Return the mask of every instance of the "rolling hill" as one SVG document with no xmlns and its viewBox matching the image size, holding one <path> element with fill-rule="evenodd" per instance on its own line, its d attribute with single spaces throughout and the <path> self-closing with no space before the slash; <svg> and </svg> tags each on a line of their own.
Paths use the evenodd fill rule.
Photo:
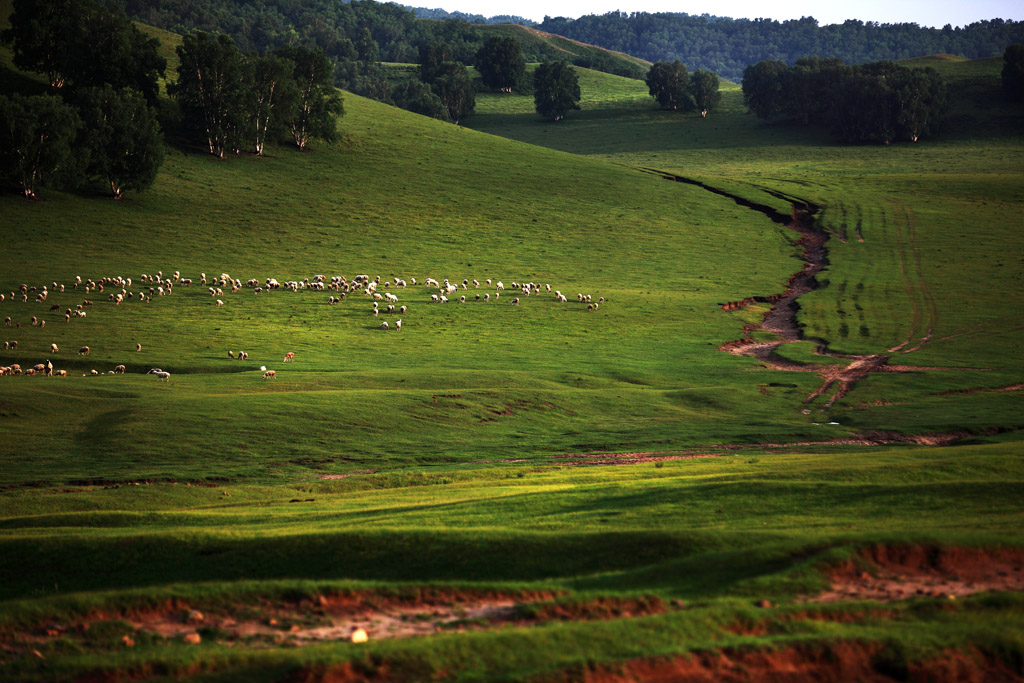
<svg viewBox="0 0 1024 683">
<path fill-rule="evenodd" d="M 1017 341 L 1022 293 L 1020 112 L 993 100 L 994 64 L 938 59 L 960 94 L 944 136 L 916 146 L 837 147 L 819 131 L 761 124 L 743 112 L 734 86 L 707 120 L 657 112 L 638 81 L 581 69 L 585 108 L 558 125 L 540 121 L 521 96 L 485 97 L 464 129 L 346 94 L 339 144 L 218 161 L 190 149 L 170 148 L 156 187 L 115 203 L 89 187 L 27 203 L 8 191 L 1 198 L 0 317 L 11 317 L 0 365 L 51 362 L 68 377 L 1 376 L 0 661 L 9 680 L 136 677 L 273 680 L 532 679 L 626 680 L 675 673 L 761 678 L 798 668 L 822 676 L 926 677 L 947 670 L 1021 675 L 1021 370 Z M 807 264 L 823 266 L 795 315 L 803 337 L 762 357 L 722 351 L 778 341 L 757 324 Z M 256 293 L 249 279 L 303 282 L 376 275 L 407 312 L 375 315 L 372 296 L 300 287 Z M 193 278 L 164 297 L 140 276 Z M 456 285 L 447 303 L 432 303 L 428 277 Z M 63 310 L 89 299 L 88 316 L 65 321 Z M 26 85 L 3 52 L 4 83 Z M 816 256 L 797 240 L 828 236 Z M 854 378 L 849 368 L 869 358 L 872 370 Z M 171 372 L 167 383 L 145 372 L 155 366 Z M 126 277 L 133 297 L 114 303 Z M 106 285 L 87 293 L 75 277 Z M 224 272 L 243 286 L 211 283 Z"/>
</svg>

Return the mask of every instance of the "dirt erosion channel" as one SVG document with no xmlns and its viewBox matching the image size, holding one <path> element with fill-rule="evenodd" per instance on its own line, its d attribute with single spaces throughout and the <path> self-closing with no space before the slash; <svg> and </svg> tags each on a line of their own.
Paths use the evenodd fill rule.
<svg viewBox="0 0 1024 683">
<path fill-rule="evenodd" d="M 815 217 L 820 208 L 808 201 L 776 193 L 768 193 L 792 204 L 791 215 L 786 215 L 769 206 L 755 202 L 695 180 L 651 169 L 643 169 L 669 180 L 694 185 L 715 194 L 729 198 L 739 205 L 763 214 L 771 220 L 799 234 L 797 244 L 802 250 L 803 268 L 791 275 L 783 292 L 764 296 L 754 296 L 722 304 L 725 311 L 737 310 L 756 302 L 771 304 L 760 323 L 744 325 L 742 338 L 722 344 L 720 350 L 734 355 L 755 357 L 765 366 L 776 370 L 815 373 L 822 379 L 822 385 L 804 399 L 805 405 L 832 391 L 825 403 L 826 408 L 847 395 L 858 381 L 873 372 L 900 373 L 929 370 L 961 370 L 966 368 L 900 365 L 889 363 L 894 356 L 883 354 L 842 354 L 829 351 L 827 340 L 805 337 L 797 318 L 799 297 L 822 287 L 816 276 L 829 265 L 826 244 L 830 235 L 815 224 Z M 815 344 L 815 355 L 837 359 L 839 363 L 825 365 L 807 364 L 784 358 L 776 353 L 780 346 L 801 341 L 809 341 Z M 888 349 L 890 353 L 909 353 L 923 347 L 932 337 L 929 329 L 915 346 L 904 349 L 910 340 Z M 754 332 L 769 333 L 773 340 L 754 339 Z"/>
</svg>

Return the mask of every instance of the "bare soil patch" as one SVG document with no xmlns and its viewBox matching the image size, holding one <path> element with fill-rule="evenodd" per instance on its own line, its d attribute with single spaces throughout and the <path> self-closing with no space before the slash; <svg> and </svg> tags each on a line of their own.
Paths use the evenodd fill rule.
<svg viewBox="0 0 1024 683">
<path fill-rule="evenodd" d="M 986 591 L 1024 591 L 1024 549 L 939 548 L 918 546 L 878 545 L 862 550 L 857 558 L 831 569 L 828 573 L 831 584 L 829 589 L 811 598 L 810 602 L 828 602 L 858 600 L 893 601 L 921 597 L 939 597 L 951 599 Z"/>
</svg>

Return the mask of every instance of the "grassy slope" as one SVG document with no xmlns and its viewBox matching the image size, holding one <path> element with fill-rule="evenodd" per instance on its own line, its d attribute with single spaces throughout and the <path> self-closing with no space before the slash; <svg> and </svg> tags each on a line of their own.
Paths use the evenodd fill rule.
<svg viewBox="0 0 1024 683">
<path fill-rule="evenodd" d="M 98 478 L 231 478 L 217 489 L 165 483 L 117 488 L 41 486 L 9 490 L 0 495 L 2 623 L 35 623 L 99 605 L 115 608 L 175 596 L 213 603 L 293 591 L 448 582 L 685 597 L 695 609 L 638 620 L 546 626 L 412 641 L 239 653 L 214 643 L 195 649 L 155 642 L 126 653 L 99 634 L 90 655 L 60 641 L 41 646 L 47 657 L 4 660 L 10 676 L 56 678 L 108 666 L 152 673 L 186 671 L 201 657 L 206 672 L 276 679 L 295 666 L 354 659 L 371 669 L 383 661 L 413 677 L 447 672 L 515 678 L 555 669 L 710 647 L 819 642 L 837 637 L 890 642 L 898 663 L 952 645 L 1020 652 L 1020 610 L 1014 599 L 968 601 L 950 618 L 925 600 L 896 623 L 791 623 L 765 639 L 733 634 L 723 626 L 755 616 L 747 605 L 753 596 L 784 601 L 821 583 L 812 568 L 825 548 L 871 541 L 1018 543 L 1022 462 L 1017 442 L 953 448 L 771 454 L 752 449 L 734 456 L 616 468 L 561 469 L 540 456 L 600 448 L 665 448 L 689 443 L 844 433 L 809 422 L 879 414 L 848 408 L 802 416 L 799 401 L 816 383 L 812 377 L 754 370 L 757 364 L 713 350 L 737 334 L 738 321 L 714 303 L 775 289 L 797 265 L 789 237 L 760 217 L 712 194 L 631 171 L 610 160 L 692 173 L 763 198 L 759 184 L 809 197 L 838 212 L 826 199 L 841 190 L 842 206 L 860 208 L 869 245 L 895 243 L 874 195 L 903 188 L 921 170 L 975 151 L 971 172 L 980 176 L 968 198 L 1014 227 L 1016 140 L 956 140 L 914 150 L 878 178 L 880 149 L 835 149 L 810 132 L 762 126 L 741 116 L 731 94 L 732 115 L 685 123 L 654 111 L 621 80 L 585 72 L 615 103 L 583 111 L 562 126 L 540 123 L 527 111 L 489 119 L 559 149 L 605 158 L 589 160 L 484 136 L 347 96 L 343 144 L 304 155 L 276 149 L 271 158 L 216 163 L 198 154 L 171 153 L 155 189 L 118 204 L 84 193 L 48 193 L 43 203 L 0 198 L 3 231 L 12 245 L 0 267 L 0 292 L 20 284 L 155 271 L 289 278 L 324 273 L 531 279 L 610 298 L 596 314 L 531 298 L 520 306 L 428 306 L 422 287 L 399 294 L 411 307 L 402 335 L 378 333 L 362 299 L 327 308 L 324 294 L 229 295 L 220 310 L 200 287 L 117 309 L 98 295 L 88 319 L 67 324 L 53 316 L 43 331 L 25 322 L 49 305 L 0 303 L 3 314 L 22 320 L 19 350 L 3 360 L 36 361 L 58 340 L 60 366 L 80 370 L 129 361 L 133 370 L 158 364 L 176 371 L 170 386 L 139 376 L 3 381 L 0 417 L 6 439 L 0 453 L 7 483 Z M 930 373 L 898 380 L 915 409 L 887 409 L 899 427 L 1008 424 L 1018 412 L 1014 394 L 921 399 L 951 380 Z M 979 383 L 1003 383 L 1019 366 L 979 341 L 970 352 L 998 371 L 969 376 Z M 949 209 L 938 184 L 919 182 L 913 201 Z M 224 357 L 227 348 L 250 350 L 248 373 Z M 832 269 L 859 267 L 859 254 L 834 252 Z M 266 362 L 279 370 L 277 383 L 261 382 L 252 367 Z M 380 469 L 381 473 L 321 482 L 320 475 Z M 526 455 L 533 463 L 458 464 Z M 88 361 L 69 356 L 83 342 L 95 348 Z M 276 364 L 285 349 L 300 354 L 294 367 Z M 892 265 L 865 286 L 894 276 Z M 921 272 L 937 268 L 928 251 Z M 947 230 L 965 221 L 946 216 Z"/>
<path fill-rule="evenodd" d="M 1020 209 L 1024 193 L 1020 110 L 1000 101 L 998 94 L 999 60 L 955 60 L 924 57 L 911 64 L 936 66 L 950 80 L 953 97 L 948 126 L 939 137 L 914 145 L 848 147 L 832 144 L 823 131 L 761 122 L 744 112 L 739 86 L 724 86 L 722 107 L 705 119 L 655 110 L 641 83 L 582 71 L 583 109 L 561 125 L 538 120 L 527 97 L 486 95 L 478 99 L 478 114 L 467 125 L 524 141 L 632 165 L 656 168 L 695 178 L 783 208 L 781 201 L 765 196 L 764 189 L 787 193 L 821 204 L 820 223 L 837 237 L 828 243 L 830 266 L 819 279 L 830 285 L 800 300 L 807 334 L 827 340 L 834 350 L 877 354 L 911 336 L 910 349 L 931 329 L 933 342 L 893 363 L 983 368 L 986 372 L 934 373 L 910 376 L 873 376 L 845 400 L 849 421 L 861 426 L 936 426 L 944 413 L 987 414 L 998 422 L 1001 404 L 1020 412 L 1019 394 L 936 397 L 931 395 L 954 389 L 1007 386 L 1024 380 L 1016 350 L 1024 299 Z M 876 401 L 920 406 L 918 413 L 886 406 L 859 409 Z M 782 354 L 813 360 L 794 346 Z M 746 290 L 742 296 L 770 293 Z M 858 224 L 865 241 L 855 238 Z"/>
</svg>

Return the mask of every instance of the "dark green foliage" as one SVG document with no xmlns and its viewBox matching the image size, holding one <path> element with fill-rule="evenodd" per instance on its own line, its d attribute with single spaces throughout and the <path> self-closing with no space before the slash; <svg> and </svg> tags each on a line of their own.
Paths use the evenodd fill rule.
<svg viewBox="0 0 1024 683">
<path fill-rule="evenodd" d="M 508 37 L 504 38 L 496 36 L 488 39 L 476 54 L 475 66 L 486 86 L 509 94 L 525 74 L 525 63 L 520 46 L 514 38 Z"/>
<path fill-rule="evenodd" d="M 972 58 L 996 56 L 1010 43 L 1024 43 L 1024 22 L 995 19 L 977 22 L 958 28 L 926 28 L 913 23 L 883 24 L 850 19 L 841 24 L 820 26 L 813 17 L 782 21 L 763 19 L 734 19 L 706 15 L 698 16 L 681 13 L 612 13 L 584 16 L 574 20 L 561 17 L 546 17 L 539 29 L 586 43 L 624 52 L 653 62 L 678 59 L 694 68 L 706 69 L 733 80 L 741 79 L 745 66 L 765 60 L 780 60 L 790 65 L 805 54 L 817 54 L 840 58 L 849 63 L 864 63 L 882 60 L 896 60 L 931 54 L 954 54 Z"/>
<path fill-rule="evenodd" d="M 84 124 L 83 146 L 88 150 L 88 174 L 105 182 L 114 198 L 120 199 L 126 190 L 142 190 L 152 186 L 163 159 L 163 140 L 155 113 L 140 94 L 128 88 L 119 89 L 106 85 L 81 91 L 79 108 Z"/>
<path fill-rule="evenodd" d="M 765 119 L 784 114 L 803 124 L 815 122 L 828 125 L 833 135 L 845 142 L 879 142 L 885 144 L 898 140 L 916 141 L 934 130 L 946 107 L 947 97 L 945 83 L 934 69 L 910 69 L 891 62 L 880 62 L 857 66 L 844 66 L 837 60 L 823 60 L 815 57 L 802 59 L 791 69 L 781 62 L 765 61 L 747 68 L 743 83 L 744 100 L 752 112 Z"/>
<path fill-rule="evenodd" d="M 305 150 L 312 139 L 335 140 L 337 135 L 335 118 L 344 112 L 342 101 L 334 86 L 334 65 L 321 49 L 296 45 L 280 49 L 268 57 L 243 57 L 227 35 L 213 37 L 200 31 L 184 37 L 182 45 L 177 48 L 180 59 L 179 81 L 169 89 L 182 105 L 186 126 L 196 135 L 205 136 L 210 153 L 222 158 L 226 152 L 238 152 L 245 148 L 262 155 L 266 140 L 287 134 L 297 147 Z"/>
<path fill-rule="evenodd" d="M 1001 75 L 1003 89 L 1009 99 L 1018 102 L 1024 100 L 1024 45 L 1014 44 L 1007 47 L 1003 55 L 1004 63 L 1002 68 Z"/>
<path fill-rule="evenodd" d="M 27 97 L 14 94 L 8 96 L 0 95 L 0 173 L 19 184 L 25 198 L 36 198 L 39 186 L 63 181 L 74 182 L 80 177 L 80 166 L 83 156 L 75 149 L 74 144 L 82 123 L 78 113 L 56 96 L 42 95 Z"/>
<path fill-rule="evenodd" d="M 200 31 L 183 37 L 183 43 L 176 49 L 181 62 L 179 69 L 179 80 L 169 89 L 182 105 L 186 127 L 205 135 L 210 153 L 223 159 L 225 151 L 236 151 L 241 143 L 238 139 L 244 110 L 242 89 L 244 66 L 242 56 L 230 38 L 223 34 L 215 36 Z"/>
<path fill-rule="evenodd" d="M 442 65 L 453 61 L 451 49 L 446 43 L 440 42 L 426 44 L 421 47 L 419 53 L 420 73 L 420 77 L 422 81 L 429 84 L 441 73 Z"/>
<path fill-rule="evenodd" d="M 456 124 L 475 109 L 475 95 L 471 79 L 465 66 L 456 62 L 448 62 L 441 65 L 430 87 L 443 104 L 451 121 Z"/>
<path fill-rule="evenodd" d="M 52 87 L 59 88 L 64 85 L 72 60 L 71 46 L 75 40 L 74 0 L 54 0 L 50 2 L 38 2 L 34 0 L 13 0 L 14 13 L 10 16 L 11 26 L 2 36 L 4 42 L 12 44 L 14 53 L 14 63 L 19 69 L 44 74 Z"/>
<path fill-rule="evenodd" d="M 751 112 L 763 119 L 769 119 L 782 112 L 784 103 L 783 84 L 784 75 L 788 73 L 788 68 L 783 62 L 775 60 L 766 60 L 749 66 L 744 70 L 742 85 L 744 101 Z"/>
<path fill-rule="evenodd" d="M 690 79 L 690 95 L 702 117 L 706 117 L 708 112 L 716 106 L 721 101 L 721 94 L 719 90 L 719 79 L 715 73 L 697 69 Z"/>
<path fill-rule="evenodd" d="M 394 87 L 389 96 L 396 106 L 416 113 L 445 121 L 449 121 L 448 111 L 444 104 L 427 84 L 415 80 L 408 80 Z"/>
<path fill-rule="evenodd" d="M 671 63 L 665 62 L 658 62 L 652 65 L 647 75 L 646 80 L 650 93 L 662 108 L 670 110 L 681 110 L 686 111 L 692 109 L 694 104 L 689 91 L 689 75 L 685 66 L 677 60 Z"/>
<path fill-rule="evenodd" d="M 245 116 L 245 124 L 241 132 L 241 136 L 247 148 L 257 155 L 262 155 L 268 138 L 276 138 L 283 129 L 280 112 L 286 111 L 295 106 L 298 96 L 297 88 L 293 79 L 294 63 L 287 59 L 276 55 L 262 57 L 251 55 L 244 60 L 245 81 L 248 87 L 244 90 Z"/>
<path fill-rule="evenodd" d="M 286 122 L 295 145 L 300 149 L 306 149 L 311 139 L 317 138 L 332 143 L 337 137 L 336 118 L 344 113 L 342 100 L 334 88 L 334 67 L 331 61 L 320 48 L 312 48 L 300 46 L 290 46 L 279 50 L 276 54 L 289 60 L 294 64 L 293 78 L 297 92 L 295 103 L 286 114 Z"/>
<path fill-rule="evenodd" d="M 112 11 L 92 0 L 56 0 L 52 2 L 37 2 L 33 0 L 15 0 L 10 29 L 4 33 L 4 40 L 13 44 L 16 65 L 23 69 L 45 74 L 53 88 L 68 86 L 88 87 L 106 84 L 137 89 L 151 102 L 155 102 L 158 91 L 158 79 L 163 76 L 167 63 L 158 53 L 158 40 L 147 37 L 133 25 L 124 14 Z"/>
<path fill-rule="evenodd" d="M 555 121 L 563 120 L 570 110 L 580 110 L 579 102 L 581 95 L 576 71 L 565 60 L 555 62 L 546 62 L 539 65 L 534 74 L 534 98 L 536 111 L 540 114 Z"/>
<path fill-rule="evenodd" d="M 844 65 L 841 59 L 825 59 L 815 56 L 800 58 L 787 74 L 783 86 L 786 96 L 782 108 L 785 113 L 804 123 L 823 120 L 828 113 L 830 94 L 836 87 L 837 82 L 842 78 Z"/>
</svg>

